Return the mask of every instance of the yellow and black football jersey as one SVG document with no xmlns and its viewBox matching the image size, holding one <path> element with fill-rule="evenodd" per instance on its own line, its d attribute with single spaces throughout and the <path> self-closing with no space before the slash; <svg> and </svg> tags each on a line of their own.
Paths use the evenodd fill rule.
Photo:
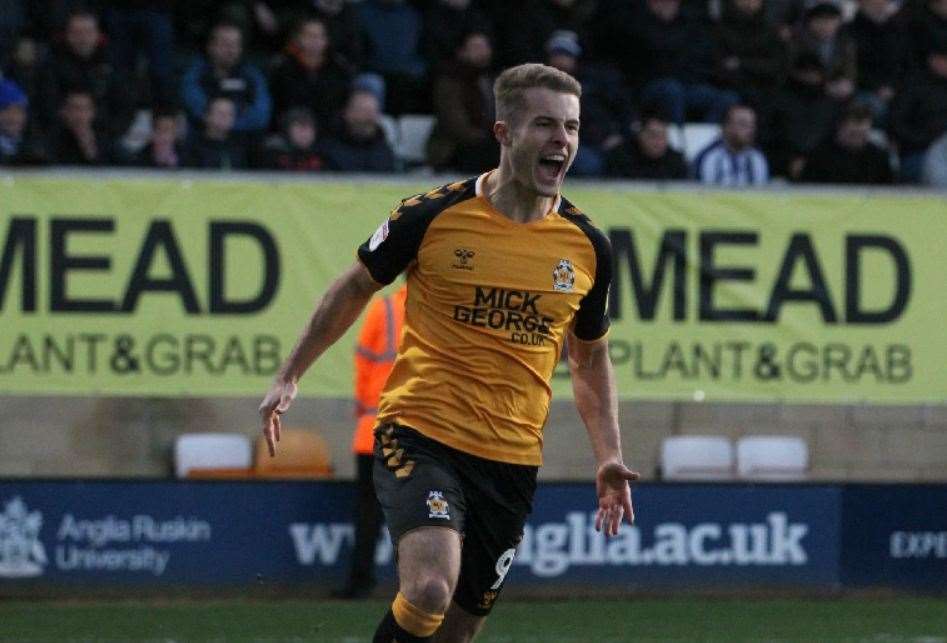
<svg viewBox="0 0 947 643">
<path fill-rule="evenodd" d="M 482 193 L 484 175 L 406 199 L 358 250 L 358 256 L 376 281 L 387 285 L 406 269 L 408 288 L 405 319 L 399 352 L 379 405 L 378 423 L 401 423 L 453 448 L 487 459 L 516 464 L 541 465 L 542 430 L 547 417 L 551 392 L 549 384 L 569 327 L 580 340 L 595 341 L 608 331 L 606 300 L 612 272 L 609 240 L 580 212 L 561 196 L 545 218 L 527 223 L 514 222 L 496 210 Z"/>
</svg>

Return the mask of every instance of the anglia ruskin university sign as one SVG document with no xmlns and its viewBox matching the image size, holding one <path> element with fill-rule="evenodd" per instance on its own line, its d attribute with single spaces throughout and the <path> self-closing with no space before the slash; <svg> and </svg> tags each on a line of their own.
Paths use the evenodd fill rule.
<svg viewBox="0 0 947 643">
<path fill-rule="evenodd" d="M 332 483 L 252 483 L 102 482 L 0 482 L 0 592 L 35 587 L 183 586 L 281 584 L 328 586 L 343 582 L 353 542 L 351 485 Z M 623 525 L 618 536 L 608 539 L 594 529 L 594 488 L 589 484 L 549 484 L 540 485 L 535 504 L 512 564 L 512 583 L 535 586 L 590 582 L 620 588 L 671 586 L 832 586 L 840 581 L 841 489 L 830 486 L 774 486 L 642 485 L 635 493 L 641 511 L 636 526 Z M 393 551 L 389 538 L 381 539 L 374 554 L 381 579 L 393 579 Z"/>
<path fill-rule="evenodd" d="M 0 393 L 260 396 L 331 279 L 354 261 L 355 248 L 385 220 L 392 207 L 417 187 L 386 184 L 225 182 L 215 181 L 19 178 L 0 182 Z M 936 197 L 644 192 L 583 189 L 565 191 L 612 240 L 614 280 L 610 295 L 611 351 L 622 397 L 901 403 L 943 403 L 947 397 L 947 357 L 942 250 L 947 241 L 942 199 Z M 323 357 L 315 375 L 302 381 L 303 395 L 350 396 L 353 332 Z M 553 385 L 556 395 L 571 395 L 565 368 L 559 368 Z"/>
</svg>

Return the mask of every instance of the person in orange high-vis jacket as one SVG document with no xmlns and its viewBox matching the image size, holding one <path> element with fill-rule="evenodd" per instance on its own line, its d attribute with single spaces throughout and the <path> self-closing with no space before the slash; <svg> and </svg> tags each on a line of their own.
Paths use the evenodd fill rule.
<svg viewBox="0 0 947 643">
<path fill-rule="evenodd" d="M 335 595 L 345 598 L 366 598 L 375 585 L 374 570 L 374 553 L 382 517 L 373 483 L 373 451 L 377 409 L 380 397 L 394 363 L 402 331 L 407 287 L 403 285 L 396 293 L 375 299 L 368 309 L 361 329 L 355 354 L 355 401 L 357 422 L 352 444 L 356 462 L 357 479 L 355 525 L 355 543 L 348 584 Z"/>
</svg>

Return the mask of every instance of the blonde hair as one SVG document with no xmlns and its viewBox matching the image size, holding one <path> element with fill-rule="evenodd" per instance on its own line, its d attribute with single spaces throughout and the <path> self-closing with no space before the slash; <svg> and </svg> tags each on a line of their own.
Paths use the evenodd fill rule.
<svg viewBox="0 0 947 643">
<path fill-rule="evenodd" d="M 581 99 L 581 85 L 576 79 L 567 73 L 553 67 L 537 63 L 527 63 L 506 69 L 495 81 L 494 87 L 496 118 L 502 121 L 511 121 L 515 114 L 523 108 L 525 103 L 525 91 L 532 88 L 545 88 L 558 92 L 572 94 Z"/>
</svg>

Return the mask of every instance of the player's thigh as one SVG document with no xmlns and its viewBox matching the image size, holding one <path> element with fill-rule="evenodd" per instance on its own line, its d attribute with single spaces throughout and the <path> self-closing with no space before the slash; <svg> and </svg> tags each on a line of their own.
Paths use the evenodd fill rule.
<svg viewBox="0 0 947 643">
<path fill-rule="evenodd" d="M 448 599 L 454 592 L 459 574 L 461 562 L 461 536 L 456 530 L 446 527 L 421 527 L 405 533 L 398 542 L 398 568 L 399 586 L 402 592 L 408 594 L 424 593 L 431 584 L 443 584 Z"/>
<path fill-rule="evenodd" d="M 434 643 L 465 643 L 472 640 L 483 626 L 487 617 L 471 614 L 460 607 L 457 603 L 453 601 L 446 615 L 443 623 L 434 636 Z"/>
</svg>

